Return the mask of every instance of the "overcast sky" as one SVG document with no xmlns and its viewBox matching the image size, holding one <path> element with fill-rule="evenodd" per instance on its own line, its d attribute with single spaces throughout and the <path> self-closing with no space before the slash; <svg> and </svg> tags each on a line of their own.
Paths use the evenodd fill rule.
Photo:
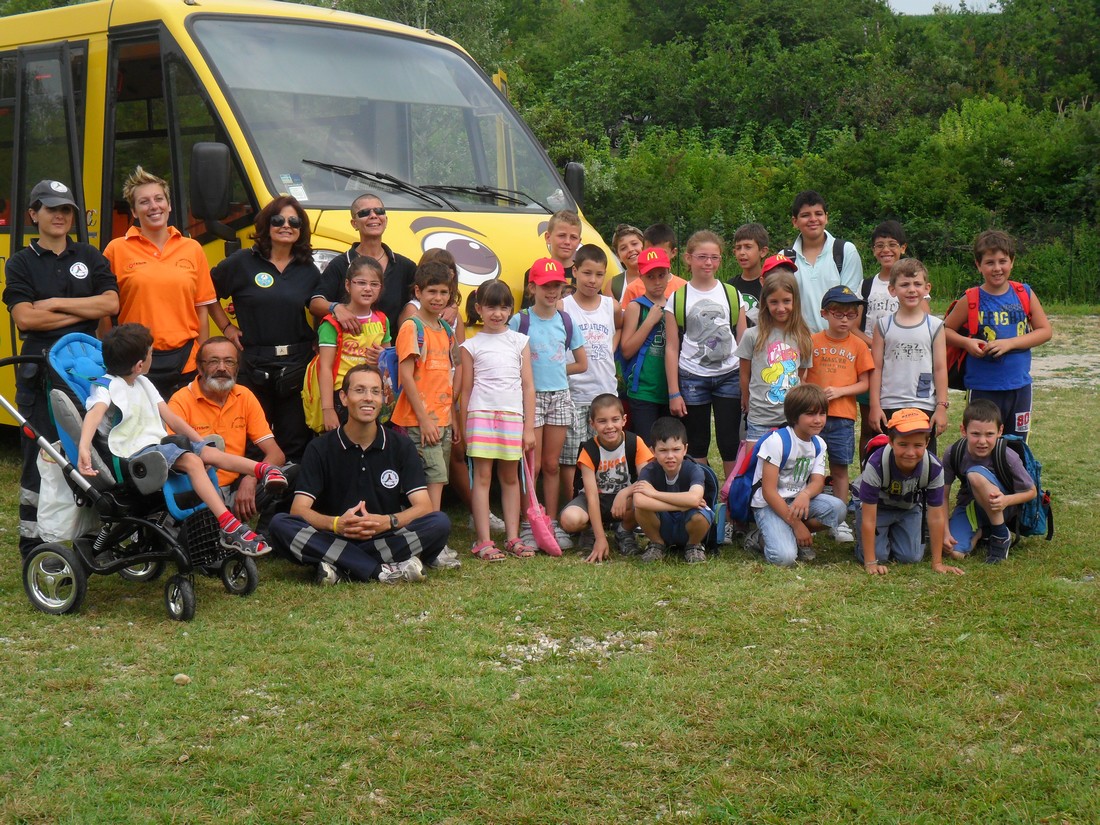
<svg viewBox="0 0 1100 825">
<path fill-rule="evenodd" d="M 888 0 L 889 5 L 896 12 L 904 14 L 931 14 L 938 3 L 954 8 L 958 6 L 957 0 Z M 967 4 L 971 10 L 978 11 L 987 10 L 994 5 L 993 0 L 976 0 Z"/>
</svg>

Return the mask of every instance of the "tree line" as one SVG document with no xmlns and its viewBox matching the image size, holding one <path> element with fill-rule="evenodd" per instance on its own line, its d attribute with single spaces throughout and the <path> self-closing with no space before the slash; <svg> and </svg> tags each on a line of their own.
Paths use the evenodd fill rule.
<svg viewBox="0 0 1100 825">
<path fill-rule="evenodd" d="M 875 224 L 889 217 L 901 221 L 911 236 L 911 252 L 926 260 L 945 296 L 972 280 L 969 252 L 972 237 L 984 228 L 1001 227 L 1019 238 L 1022 254 L 1016 271 L 1049 300 L 1100 303 L 1100 117 L 1095 106 L 1100 89 L 1100 19 L 1093 0 L 1000 0 L 996 14 L 943 6 L 930 16 L 897 16 L 883 0 L 820 0 L 811 4 L 758 0 L 302 0 L 317 5 L 378 16 L 439 32 L 460 42 L 487 71 L 506 70 L 513 102 L 558 165 L 580 160 L 587 168 L 586 216 L 607 238 L 616 223 L 670 222 L 682 237 L 701 227 L 729 235 L 741 223 L 755 219 L 769 228 L 775 248 L 791 239 L 788 205 L 797 191 L 813 187 L 829 200 L 831 229 L 858 244 L 870 265 L 867 240 Z M 4 14 L 66 4 L 61 0 L 8 0 L 0 9 Z"/>
</svg>

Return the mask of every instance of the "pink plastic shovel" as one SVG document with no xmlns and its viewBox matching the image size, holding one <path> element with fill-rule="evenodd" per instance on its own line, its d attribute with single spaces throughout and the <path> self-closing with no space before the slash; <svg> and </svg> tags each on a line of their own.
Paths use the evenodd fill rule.
<svg viewBox="0 0 1100 825">
<path fill-rule="evenodd" d="M 547 554 L 553 556 L 562 556 L 562 551 L 555 537 L 550 517 L 543 506 L 539 503 L 536 496 L 531 457 L 530 453 L 524 453 L 524 466 L 529 504 L 526 512 L 538 547 Z"/>
</svg>

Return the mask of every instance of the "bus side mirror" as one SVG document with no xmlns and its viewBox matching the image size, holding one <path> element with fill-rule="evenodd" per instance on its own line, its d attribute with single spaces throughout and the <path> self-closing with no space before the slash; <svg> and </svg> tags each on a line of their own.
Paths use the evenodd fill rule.
<svg viewBox="0 0 1100 825">
<path fill-rule="evenodd" d="M 565 180 L 566 186 L 576 202 L 579 209 L 583 209 L 585 181 L 585 172 L 583 164 L 576 162 L 568 162 L 565 168 Z"/>
<path fill-rule="evenodd" d="M 207 230 L 226 242 L 226 255 L 240 247 L 233 229 L 221 222 L 229 213 L 231 161 L 229 148 L 223 144 L 215 142 L 200 142 L 193 145 L 190 166 L 190 210 L 195 217 L 204 221 Z M 231 243 L 235 249 L 230 249 Z"/>
<path fill-rule="evenodd" d="M 231 162 L 229 148 L 224 144 L 213 142 L 200 142 L 193 145 L 190 168 L 190 206 L 192 214 L 197 218 L 208 221 L 220 221 L 228 215 L 230 202 L 230 180 Z"/>
</svg>

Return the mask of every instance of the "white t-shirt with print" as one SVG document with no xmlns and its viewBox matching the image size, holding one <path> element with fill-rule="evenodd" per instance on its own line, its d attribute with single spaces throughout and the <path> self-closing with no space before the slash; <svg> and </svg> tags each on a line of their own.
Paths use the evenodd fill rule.
<svg viewBox="0 0 1100 825">
<path fill-rule="evenodd" d="M 709 377 L 725 376 L 739 369 L 739 359 L 735 352 L 737 344 L 730 323 L 730 308 L 724 284 L 716 281 L 713 287 L 706 291 L 697 290 L 690 282 L 685 285 L 684 328 L 680 337 L 679 370 L 696 376 Z M 668 300 L 665 310 L 670 316 L 666 321 L 672 324 L 673 302 Z M 742 298 L 738 312 L 747 311 Z"/>
<path fill-rule="evenodd" d="M 815 474 L 824 476 L 827 463 L 826 450 L 823 443 L 818 444 L 819 452 L 812 441 L 804 441 L 797 437 L 793 428 L 786 427 L 790 437 L 791 447 L 786 463 L 781 466 L 783 451 L 783 441 L 778 431 L 770 433 L 761 444 L 759 454 L 760 461 L 756 465 L 753 480 L 754 486 L 761 481 L 764 461 L 779 467 L 777 489 L 780 497 L 787 499 L 798 495 L 807 485 L 811 476 Z M 762 488 L 757 488 L 753 496 L 750 506 L 757 507 L 767 506 Z"/>
</svg>

